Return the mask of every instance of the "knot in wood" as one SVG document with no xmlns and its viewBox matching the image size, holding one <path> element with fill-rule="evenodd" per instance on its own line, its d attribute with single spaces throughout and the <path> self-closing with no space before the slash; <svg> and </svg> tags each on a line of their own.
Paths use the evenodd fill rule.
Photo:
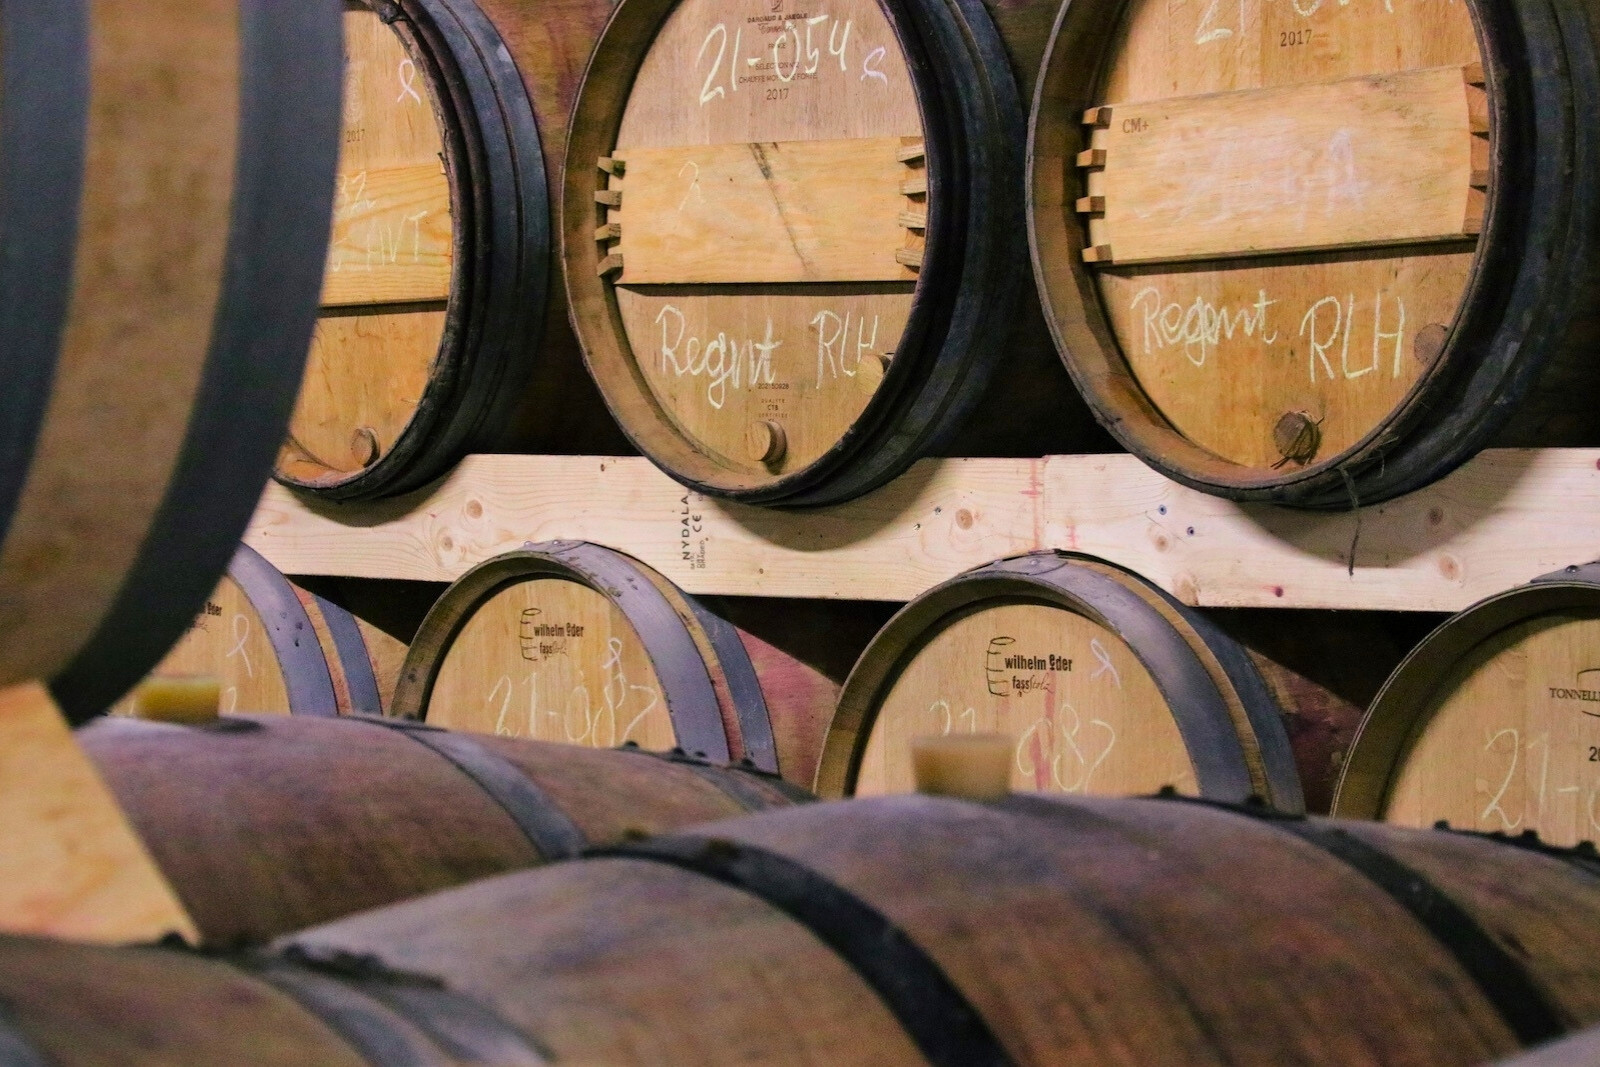
<svg viewBox="0 0 1600 1067">
<path fill-rule="evenodd" d="M 1273 433 L 1274 445 L 1282 458 L 1280 462 L 1292 462 L 1303 465 L 1311 461 L 1319 450 L 1321 442 L 1320 425 L 1304 412 L 1292 411 L 1282 415 L 1275 426 Z"/>
</svg>

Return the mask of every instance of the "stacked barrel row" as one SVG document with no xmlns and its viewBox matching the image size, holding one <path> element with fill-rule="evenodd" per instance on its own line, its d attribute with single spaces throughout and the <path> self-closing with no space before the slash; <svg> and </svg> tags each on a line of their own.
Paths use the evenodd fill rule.
<svg viewBox="0 0 1600 1067">
<path fill-rule="evenodd" d="M 247 548 L 153 678 L 200 673 L 220 678 L 222 708 L 324 716 L 380 712 L 450 730 L 605 748 L 632 746 L 748 765 L 829 797 L 901 792 L 912 788 L 911 750 L 920 738 L 997 733 L 1013 738 L 1013 789 L 1128 796 L 1168 788 L 1236 803 L 1256 796 L 1279 808 L 1495 831 L 1534 830 L 1569 845 L 1600 834 L 1592 793 L 1600 686 L 1589 678 L 1600 658 L 1594 567 L 1572 567 L 1485 601 L 1427 633 L 1428 618 L 1347 613 L 1197 611 L 1124 569 L 1078 553 L 1036 553 L 980 567 L 931 590 L 887 619 L 888 607 L 696 600 L 637 559 L 583 541 L 534 544 L 479 565 L 435 599 L 418 626 L 396 638 L 287 580 Z M 137 715 L 137 693 L 112 710 Z"/>
<path fill-rule="evenodd" d="M 1600 159 L 1591 122 L 1600 70 L 1595 4 L 1453 2 L 1242 4 L 1235 9 L 1159 2 L 850 3 L 815 13 L 687 0 L 526 6 L 500 0 L 348 1 L 345 124 L 334 232 L 310 370 L 278 468 L 280 480 L 327 499 L 371 498 L 421 487 L 467 451 L 611 452 L 628 441 L 683 483 L 707 494 L 777 507 L 839 502 L 883 484 L 924 454 L 1031 455 L 1124 447 L 1175 480 L 1218 495 L 1326 508 L 1374 502 L 1429 484 L 1487 445 L 1594 445 L 1592 340 L 1600 306 Z"/>
<path fill-rule="evenodd" d="M 224 698 L 288 711 L 184 725 L 106 720 L 78 733 L 210 944 L 113 950 L 0 937 L 0 1060 L 32 1063 L 1053 1062 L 1483 1062 L 1600 1022 L 1600 874 L 1592 850 L 1472 834 L 1309 820 L 1279 701 L 1291 686 L 1221 626 L 1123 569 L 1055 552 L 996 562 L 931 590 L 890 620 L 842 683 L 691 599 L 644 565 L 594 545 L 554 541 L 481 564 L 422 620 L 382 717 L 386 646 L 371 628 L 242 551 L 160 673 L 218 673 Z M 586 417 L 574 362 L 528 363 L 561 349 L 560 303 L 538 298 L 559 250 L 574 329 L 607 402 L 634 441 L 690 484 L 755 503 L 820 504 L 871 489 L 951 438 L 1004 350 L 1030 383 L 1060 376 L 1023 280 L 1022 81 L 1039 69 L 1030 167 L 1059 167 L 1079 237 L 1071 284 L 1111 308 L 1220 259 L 1281 256 L 1270 268 L 1367 271 L 1372 248 L 1448 288 L 1470 242 L 1474 273 L 1457 305 L 1498 325 L 1425 313 L 1441 381 L 1494 368 L 1516 386 L 1460 416 L 1483 429 L 1581 333 L 1581 302 L 1507 277 L 1537 261 L 1585 278 L 1586 9 L 1426 7 L 1434 23 L 1353 40 L 1284 31 L 1277 47 L 1324 80 L 1241 86 L 1171 78 L 1173 30 L 1165 6 L 1072 4 L 1045 36 L 1040 7 L 858 5 L 824 13 L 626 0 L 613 11 L 410 0 L 347 6 L 344 153 L 312 369 L 279 463 L 310 492 L 351 499 L 420 485 L 458 453 Z M 0 484 L 0 621 L 12 631 L 4 683 L 47 677 L 75 719 L 98 713 L 150 666 L 221 574 L 287 414 L 297 352 L 310 336 L 335 146 L 333 8 L 217 2 L 9 4 L 0 16 L 0 240 L 11 429 Z M 1424 641 L 1373 708 L 1339 794 L 1397 819 L 1583 827 L 1594 806 L 1572 752 L 1584 703 L 1593 578 L 1580 568 L 1486 604 Z M 1417 385 L 1414 422 L 1384 422 L 1368 452 L 1325 454 L 1340 422 L 1312 402 L 1272 418 L 1273 472 L 1238 490 L 1318 504 L 1336 483 L 1352 497 L 1399 492 L 1474 448 L 1474 434 L 1432 422 L 1442 395 Z M 1249 122 L 1275 111 L 1373 122 L 1368 139 L 1265 125 L 1312 176 L 1244 209 L 1179 200 L 1156 210 L 1191 128 L 1262 136 Z M 779 774 L 839 793 L 905 793 L 913 743 L 955 733 L 1002 734 L 1009 785 L 1026 792 L 1167 793 L 1162 799 L 1062 801 L 997 789 L 980 801 L 897 796 L 813 806 Z M 1247 316 L 1196 300 L 1200 358 L 1215 337 L 1278 338 L 1265 285 Z M 1314 306 L 1300 323 L 1309 366 L 1347 371 L 1354 298 L 1329 336 Z M 1282 243 L 1251 230 L 1253 207 L 1308 219 L 1324 199 L 1344 230 Z M 1369 161 L 1419 130 L 1455 145 L 1448 167 L 1407 145 L 1406 188 L 1383 186 Z M 1481 738 L 1511 769 L 1468 793 L 1459 754 Z M 1038 130 L 1055 91 L 1083 148 L 1056 158 Z M 528 202 L 563 160 L 561 234 Z M 1137 320 L 1139 341 L 1187 330 L 1183 303 Z M 1199 15 L 1195 47 L 1266 33 L 1236 29 Z M 1205 153 L 1224 187 L 1242 154 L 1223 145 Z M 1125 105 L 1120 80 L 1160 91 L 1156 106 Z M 1114 433 L 1131 420 L 1083 386 Z M 1451 449 L 1399 457 L 1409 433 Z M 350 381 L 367 409 L 327 402 Z M 566 746 L 488 736 L 557 733 Z M 1057 333 L 1078 327 L 1046 296 Z M 1155 266 L 1132 297 L 1116 286 Z"/>
<path fill-rule="evenodd" d="M 1299 818 L 1169 799 L 1064 801 L 1015 795 L 981 802 L 912 796 L 792 807 L 598 850 L 581 859 L 514 873 L 292 934 L 266 952 L 203 955 L 174 947 L 106 949 L 0 937 L 0 1041 L 11 1063 L 496 1063 L 840 1063 L 844 1064 L 1351 1063 L 1483 1064 L 1600 1022 L 1600 877 L 1593 856 L 1464 834 Z"/>
</svg>

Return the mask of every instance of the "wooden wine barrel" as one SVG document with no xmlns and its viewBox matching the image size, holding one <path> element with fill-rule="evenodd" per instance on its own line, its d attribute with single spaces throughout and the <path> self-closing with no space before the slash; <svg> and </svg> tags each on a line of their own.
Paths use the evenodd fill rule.
<svg viewBox="0 0 1600 1067">
<path fill-rule="evenodd" d="M 1022 107 L 1012 67 L 1042 47 L 1044 2 L 995 4 L 1000 28 L 981 4 L 850 0 L 827 11 L 776 7 L 767 0 L 622 0 L 598 43 L 575 107 L 563 195 L 562 252 L 573 321 L 591 373 L 625 434 L 670 475 L 702 492 L 752 503 L 799 506 L 838 502 L 872 489 L 950 443 L 1003 360 L 1006 369 L 991 417 L 973 435 L 1013 436 L 1018 428 L 1055 430 L 1052 448 L 1082 450 L 1096 430 L 1052 360 L 1028 292 L 1021 212 Z"/>
<path fill-rule="evenodd" d="M 1137 576 L 1091 557 L 1067 553 L 1038 553 L 992 563 L 936 587 L 898 613 L 866 649 L 847 681 L 825 743 L 815 788 L 826 797 L 906 792 L 913 788 L 910 741 L 921 736 L 996 732 L 1014 737 L 1013 789 L 1130 796 L 1171 785 L 1184 792 L 1237 802 L 1256 795 L 1287 811 L 1303 811 L 1301 788 L 1277 706 L 1245 651 L 1221 630 Z"/>
<path fill-rule="evenodd" d="M 8 3 L 0 26 L 0 353 L 0 663 L 0 685 L 48 678 L 62 707 L 77 720 L 102 711 L 170 648 L 223 570 L 261 492 L 301 374 L 326 244 L 337 131 L 338 23 L 325 5 L 269 4 L 257 0 L 133 3 Z"/>
<path fill-rule="evenodd" d="M 1452 826 L 1517 833 L 1533 831 L 1546 840 L 1564 844 L 1600 838 L 1600 661 L 1600 565 L 1573 566 L 1482 601 L 1438 626 L 1399 666 L 1371 705 L 1354 739 L 1333 801 L 1334 814 L 1417 825 L 1446 821 Z"/>
<path fill-rule="evenodd" d="M 1296 818 L 1176 801 L 1013 796 L 987 805 L 918 796 L 794 808 L 605 850 L 592 858 L 510 875 L 326 925 L 286 940 L 281 955 L 223 961 L 169 949 L 100 949 L 0 938 L 0 1039 L 66 1067 L 111 1060 L 133 1064 L 154 1032 L 165 1064 L 226 1062 L 256 1041 L 281 1058 L 249 1062 L 725 1064 L 1397 1063 L 1467 1067 L 1600 1020 L 1600 880 L 1594 857 L 1472 835 Z M 154 1025 L 170 1004 L 184 1007 L 170 1027 Z M 101 1004 L 150 1005 L 146 1010 L 103 1011 Z"/>
<path fill-rule="evenodd" d="M 1307 813 L 1326 815 L 1354 737 L 1367 710 L 1394 670 L 1441 618 L 1430 613 L 1303 609 L 1207 609 L 1205 618 L 1243 646 L 1282 713 L 1282 718 L 1304 795 Z"/>
<path fill-rule="evenodd" d="M 1600 3 L 1412 0 L 1405 3 L 1167 4 L 1161 0 L 1086 0 L 1063 6 L 1041 76 L 1030 131 L 1029 221 L 1036 275 L 1060 352 L 1092 408 L 1121 443 L 1165 475 L 1213 495 L 1343 509 L 1392 497 L 1434 481 L 1486 446 L 1595 444 L 1600 434 L 1592 415 L 1600 374 L 1591 357 L 1600 308 L 1600 128 L 1586 118 L 1600 109 Z"/>
<path fill-rule="evenodd" d="M 552 300 L 552 225 L 544 139 L 555 138 L 558 153 L 571 98 L 559 70 L 586 55 L 607 5 L 537 5 L 523 13 L 504 0 L 345 0 L 346 68 L 342 151 L 331 244 L 309 369 L 276 469 L 279 481 L 331 500 L 367 499 L 412 490 L 437 477 L 466 452 L 519 450 L 613 452 L 621 442 L 581 365 L 559 299 Z M 539 39 L 523 39 L 524 23 L 531 21 Z"/>
<path fill-rule="evenodd" d="M 428 614 L 410 647 L 391 713 L 454 729 L 607 748 L 631 742 L 652 750 L 679 748 L 721 763 L 746 759 L 762 770 L 777 771 L 778 761 L 766 700 L 738 631 L 694 602 L 654 570 L 621 553 L 585 542 L 555 541 L 529 545 L 476 566 L 451 586 Z"/>
<path fill-rule="evenodd" d="M 221 711 L 332 716 L 350 713 L 381 714 L 383 710 L 372 660 L 359 622 L 341 608 L 294 585 L 248 545 L 240 544 L 226 574 L 192 622 L 189 630 L 149 675 L 154 678 L 209 676 L 221 680 Z M 135 694 L 130 693 L 112 707 L 111 714 L 137 715 Z"/>
<path fill-rule="evenodd" d="M 501 738 L 469 737 L 395 719 L 229 716 L 203 727 L 102 718 L 76 734 L 209 944 L 260 942 L 291 930 L 502 872 L 574 855 L 587 847 L 792 802 L 805 794 L 770 775 L 693 760 L 631 751 L 604 752 Z"/>
</svg>

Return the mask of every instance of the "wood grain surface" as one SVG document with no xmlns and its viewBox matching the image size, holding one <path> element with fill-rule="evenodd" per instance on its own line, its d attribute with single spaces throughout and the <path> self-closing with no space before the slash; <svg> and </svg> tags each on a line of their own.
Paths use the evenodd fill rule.
<svg viewBox="0 0 1600 1067">
<path fill-rule="evenodd" d="M 155 940 L 173 931 L 192 939 L 197 929 L 96 769 L 77 744 L 55 704 L 41 685 L 28 684 L 0 690 L 0 857 L 0 930 L 72 940 L 121 943 Z"/>
<path fill-rule="evenodd" d="M 1600 613 L 1600 609 L 1542 614 L 1501 631 L 1462 657 L 1456 667 L 1438 680 L 1434 698 L 1415 710 L 1414 725 L 1380 813 L 1384 821 L 1426 827 L 1441 819 L 1461 828 L 1518 833 L 1530 829 L 1552 844 L 1567 845 L 1600 837 Z"/>
<path fill-rule="evenodd" d="M 690 593 L 904 601 L 974 565 L 1043 548 L 1076 549 L 1128 567 L 1193 606 L 1455 611 L 1556 568 L 1600 556 L 1600 450 L 1490 450 L 1433 487 L 1356 513 L 1309 513 L 1226 501 L 1178 486 L 1129 456 L 1078 456 L 1028 460 L 926 460 L 894 484 L 852 503 L 793 515 L 716 502 L 679 487 L 643 459 L 475 456 L 430 491 L 382 506 L 313 511 L 276 486 L 267 490 L 246 539 L 284 572 L 449 581 L 486 559 L 533 539 L 582 538 L 617 547 L 649 564 Z"/>
<path fill-rule="evenodd" d="M 1488 148 L 1474 133 L 1489 131 L 1481 73 L 1442 67 L 1335 81 L 1129 103 L 1089 110 L 1096 128 L 1091 136 L 1088 213 L 1092 261 L 1126 265 L 1461 240 L 1479 232 L 1483 210 L 1482 189 L 1474 189 L 1474 147 Z"/>
<path fill-rule="evenodd" d="M 171 482 L 200 392 L 225 271 L 239 132 L 240 29 L 234 0 L 195 0 L 151 12 L 112 3 L 90 5 L 90 99 L 74 286 L 45 419 L 29 461 L 28 489 L 11 516 L 0 557 L 0 681 L 57 675 L 110 610 Z"/>
<path fill-rule="evenodd" d="M 344 7 L 345 50 L 344 123 L 332 236 L 322 298 L 324 314 L 315 333 L 306 375 L 279 464 L 281 472 L 304 480 L 363 470 L 391 449 L 414 415 L 427 386 L 443 335 L 454 270 L 454 210 L 434 87 L 399 35 L 365 4 L 346 0 Z"/>
<path fill-rule="evenodd" d="M 724 144 L 619 150 L 614 157 L 626 165 L 622 203 L 609 215 L 619 230 L 611 250 L 624 258 L 619 284 L 673 284 L 909 281 L 916 274 L 896 261 L 894 252 L 905 246 L 907 202 L 901 187 L 913 175 L 899 156 L 906 147 L 899 137 Z"/>
<path fill-rule="evenodd" d="M 970 1062 L 936 1039 L 907 1047 L 909 1024 L 884 1012 L 898 978 L 925 1005 L 929 986 L 900 973 L 877 981 L 862 960 L 879 959 L 892 938 L 826 925 L 832 914 L 776 901 L 773 883 L 751 872 L 772 855 L 844 891 L 931 959 L 991 1036 L 990 1057 L 1019 1064 L 1281 1062 L 1339 1064 L 1365 1060 L 1465 1067 L 1515 1051 L 1520 1040 L 1446 939 L 1350 864 L 1264 820 L 1176 801 L 1017 798 L 988 805 L 924 797 L 898 797 L 805 807 L 722 824 L 712 834 L 686 835 L 681 864 L 613 856 L 520 875 L 303 933 L 291 941 L 318 956 L 371 953 L 396 970 L 425 973 L 492 1006 L 562 1059 L 614 1063 L 835 1063 Z M 1555 1031 L 1600 1017 L 1594 952 L 1600 907 L 1592 876 L 1569 863 L 1492 842 L 1360 823 L 1312 824 L 1311 831 L 1349 836 L 1453 902 L 1555 1011 Z M 756 978 L 775 956 L 783 961 L 783 993 Z M 705 877 L 720 856 L 736 874 Z M 749 1027 L 754 1012 L 772 1013 L 770 1026 Z"/>
<path fill-rule="evenodd" d="M 321 300 L 325 307 L 442 301 L 449 298 L 453 260 L 450 192 L 441 160 L 421 164 L 341 172 L 329 261 Z"/>
<path fill-rule="evenodd" d="M 603 220 L 622 224 L 623 273 L 615 290 L 626 347 L 662 417 L 712 464 L 763 483 L 803 469 L 832 448 L 866 408 L 905 329 L 917 273 L 894 259 L 895 248 L 920 248 L 923 236 L 896 221 L 902 212 L 926 213 L 926 194 L 904 195 L 898 186 L 924 171 L 923 160 L 897 161 L 898 148 L 921 141 L 923 129 L 905 59 L 886 16 L 872 0 L 849 0 L 815 13 L 773 12 L 767 0 L 687 0 L 674 9 L 647 51 L 626 101 L 612 156 L 644 161 L 646 236 L 670 219 L 713 212 L 748 233 L 731 247 L 704 228 L 686 231 L 703 239 L 687 262 L 716 264 L 706 272 L 681 264 L 662 277 L 649 244 L 638 275 L 630 260 L 633 174 L 596 175 L 596 188 L 622 190 L 622 205 Z M 806 177 L 792 195 L 806 197 L 807 213 L 829 221 L 815 237 L 828 246 L 789 255 L 795 240 L 783 220 L 757 228 L 756 217 L 778 187 L 752 164 L 725 194 L 718 189 L 714 157 L 750 158 L 750 143 L 784 145 L 779 155 L 843 150 L 848 161 L 857 151 L 836 142 L 859 140 L 873 199 Z M 781 427 L 786 446 L 771 460 L 746 453 L 746 433 L 760 421 Z M 795 261 L 820 257 L 864 267 L 816 269 Z M 676 168 L 656 181 L 652 162 L 676 158 L 686 152 Z M 639 287 L 651 281 L 700 282 L 708 287 Z M 784 271 L 768 268 L 775 256 L 790 264 Z M 871 218 L 870 227 L 853 220 L 858 209 Z M 786 282 L 835 283 L 785 287 Z"/>
<path fill-rule="evenodd" d="M 510 584 L 477 607 L 440 657 L 427 711 L 427 721 L 433 725 L 495 735 L 610 748 L 632 741 L 647 749 L 663 751 L 676 746 L 673 725 L 645 646 L 623 612 L 602 594 L 573 581 L 547 578 Z"/>
<path fill-rule="evenodd" d="M 1474 257 L 1470 238 L 1464 245 L 1374 251 L 1096 271 L 1100 299 L 1139 388 L 1180 434 L 1225 460 L 1266 471 L 1285 460 L 1273 434 L 1284 415 L 1301 411 L 1318 426 L 1318 448 L 1296 464 L 1333 456 L 1359 441 L 1392 412 L 1431 363 L 1430 349 L 1416 340 L 1454 324 Z M 1150 101 L 1201 94 L 1300 87 L 1302 93 L 1329 95 L 1329 83 L 1481 62 L 1469 6 L 1455 0 L 1406 0 L 1396 5 L 1375 4 L 1195 3 L 1171 6 L 1162 0 L 1141 0 L 1128 6 L 1111 52 L 1099 102 Z M 1263 131 L 1243 165 L 1255 169 L 1256 190 L 1233 198 L 1208 184 L 1196 201 L 1201 210 L 1225 211 L 1231 201 L 1265 208 L 1271 189 L 1289 185 L 1314 196 L 1319 170 L 1344 178 L 1357 156 L 1339 157 L 1333 130 L 1319 155 L 1277 151 L 1294 143 L 1289 134 Z M 1461 222 L 1470 158 L 1465 86 L 1451 74 L 1457 114 L 1451 117 L 1440 168 L 1456 175 L 1437 211 Z M 1199 181 L 1230 165 L 1220 129 L 1185 171 Z M 1264 213 L 1263 224 L 1306 236 L 1280 240 L 1319 242 L 1308 217 L 1284 210 Z M 1420 146 L 1403 143 L 1381 166 L 1401 180 L 1433 166 L 1409 158 Z M 1325 101 L 1295 115 L 1314 127 L 1329 107 Z M 1368 121 L 1348 127 L 1350 140 L 1368 147 Z M 1331 215 L 1337 220 L 1361 215 L 1359 206 L 1339 204 Z"/>
<path fill-rule="evenodd" d="M 562 857 L 543 855 L 498 800 L 449 759 L 393 728 L 352 718 L 241 716 L 202 728 L 108 719 L 80 730 L 81 745 L 117 798 L 192 915 L 205 942 L 219 946 L 258 943 L 298 928 Z M 651 756 L 493 738 L 475 738 L 476 744 L 511 775 L 538 790 L 540 807 L 568 820 L 580 842 L 604 845 L 638 832 L 656 832 L 751 811 L 716 784 L 720 775 L 739 775 L 753 806 L 787 804 L 785 796 L 757 776 L 714 768 L 692 768 Z"/>
</svg>

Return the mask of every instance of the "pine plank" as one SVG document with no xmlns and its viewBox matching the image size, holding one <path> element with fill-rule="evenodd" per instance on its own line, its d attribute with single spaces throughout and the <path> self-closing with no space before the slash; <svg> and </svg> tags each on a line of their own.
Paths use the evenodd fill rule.
<svg viewBox="0 0 1600 1067">
<path fill-rule="evenodd" d="M 900 186 L 911 172 L 898 158 L 905 146 L 898 137 L 701 145 L 618 150 L 626 165 L 623 202 L 609 220 L 621 224 L 620 251 L 626 259 L 621 284 L 777 283 L 905 280 L 907 276 L 893 256 L 906 240 L 899 216 L 906 206 Z"/>
<path fill-rule="evenodd" d="M 1440 67 L 1359 78 L 1113 105 L 1109 125 L 1095 133 L 1096 148 L 1103 151 L 1104 216 L 1090 221 L 1092 245 L 1111 248 L 1111 261 L 1123 265 L 1460 240 L 1479 232 L 1473 217 L 1473 95 L 1482 96 L 1460 67 Z"/>
<path fill-rule="evenodd" d="M 634 554 L 691 593 L 834 599 L 907 600 L 964 569 L 1038 548 L 1081 550 L 1131 568 L 1193 605 L 1451 611 L 1554 569 L 1600 555 L 1600 450 L 1489 450 L 1437 485 L 1358 514 L 1304 512 L 1224 501 L 1179 486 L 1125 455 L 1051 457 L 1041 460 L 954 459 L 923 462 L 892 485 L 850 504 L 796 514 L 725 505 L 684 490 L 641 458 L 473 456 L 433 489 L 385 505 L 311 512 L 280 487 L 269 486 L 246 539 L 284 572 L 449 581 L 483 559 L 534 539 L 585 538 Z M 1347 557 L 1354 542 L 1358 557 L 1352 575 Z"/>
<path fill-rule="evenodd" d="M 43 685 L 29 683 L 0 690 L 0 883 L 0 930 L 12 933 L 118 943 L 154 940 L 174 931 L 194 940 L 194 925 L 95 769 L 76 743 L 58 708 Z"/>
<path fill-rule="evenodd" d="M 322 299 L 323 307 L 368 305 L 446 300 L 449 296 L 453 258 L 450 190 L 440 162 L 341 173 Z"/>
</svg>

